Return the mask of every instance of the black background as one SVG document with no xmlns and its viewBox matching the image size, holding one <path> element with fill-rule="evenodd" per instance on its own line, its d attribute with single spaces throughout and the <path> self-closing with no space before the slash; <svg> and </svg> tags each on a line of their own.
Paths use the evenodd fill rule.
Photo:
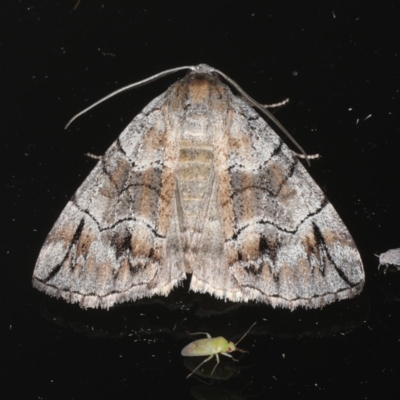
<svg viewBox="0 0 400 400">
<path fill-rule="evenodd" d="M 399 273 L 378 274 L 377 254 L 399 246 L 399 97 L 400 83 L 398 3 L 360 2 L 240 2 L 240 6 L 230 1 L 64 1 L 2 1 L 1 6 L 1 91 L 3 95 L 1 139 L 2 227 L 1 256 L 1 330 L 2 398 L 13 399 L 163 399 L 168 397 L 206 399 L 224 398 L 385 399 L 399 398 Z M 309 154 L 320 153 L 323 158 L 313 162 L 309 172 L 330 199 L 355 239 L 365 265 L 366 285 L 362 295 L 319 310 L 275 310 L 265 305 L 232 305 L 189 293 L 182 287 L 167 298 L 124 305 L 109 311 L 82 311 L 78 306 L 51 299 L 31 288 L 31 276 L 41 244 L 68 200 L 96 163 L 84 153 L 102 154 L 139 110 L 185 73 L 180 73 L 116 97 L 80 118 L 67 131 L 62 128 L 74 114 L 115 89 L 173 67 L 206 63 L 226 73 L 261 103 L 274 103 L 290 97 L 290 103 L 274 113 Z M 224 358 L 212 379 L 185 379 L 188 372 L 179 350 L 193 339 L 185 331 L 204 331 L 236 340 L 256 320 L 257 324 L 240 346 L 250 351 L 235 364 Z"/>
</svg>

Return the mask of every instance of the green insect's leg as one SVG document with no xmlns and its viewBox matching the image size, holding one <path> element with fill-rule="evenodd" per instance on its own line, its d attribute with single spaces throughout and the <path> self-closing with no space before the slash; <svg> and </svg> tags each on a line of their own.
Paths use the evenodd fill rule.
<svg viewBox="0 0 400 400">
<path fill-rule="evenodd" d="M 191 335 L 196 335 L 203 334 L 207 336 L 207 338 L 211 339 L 211 335 L 209 333 L 203 332 L 191 333 L 187 331 L 185 332 Z"/>
<path fill-rule="evenodd" d="M 234 361 L 238 362 L 240 360 L 235 359 L 232 355 L 224 352 L 221 352 L 222 355 L 229 357 Z"/>
<path fill-rule="evenodd" d="M 218 354 L 215 354 L 217 361 L 211 373 L 212 376 L 214 372 L 218 365 L 220 361 L 219 356 Z"/>
<path fill-rule="evenodd" d="M 214 355 L 213 354 L 211 355 L 206 359 L 199 364 L 190 374 L 186 377 L 187 379 L 192 375 L 205 363 L 209 361 L 213 358 Z M 217 357 L 218 359 L 218 356 Z"/>
</svg>

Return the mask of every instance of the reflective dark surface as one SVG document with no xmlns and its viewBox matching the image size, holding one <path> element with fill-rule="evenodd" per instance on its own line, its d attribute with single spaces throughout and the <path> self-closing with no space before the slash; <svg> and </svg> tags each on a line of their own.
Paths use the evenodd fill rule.
<svg viewBox="0 0 400 400">
<path fill-rule="evenodd" d="M 399 31 L 395 17 L 399 5 L 321 5 L 316 8 L 299 3 L 290 7 L 280 2 L 235 6 L 233 2 L 95 2 L 75 1 L 33 2 L 3 2 L 0 44 L 3 94 L 2 121 L 2 189 L 1 330 L 2 398 L 13 399 L 163 399 L 168 397 L 192 399 L 332 399 L 353 397 L 359 399 L 399 399 L 400 273 L 378 273 L 378 254 L 400 245 L 398 193 L 400 128 L 399 106 L 400 76 L 398 42 Z M 366 286 L 361 296 L 316 310 L 275 310 L 266 305 L 225 303 L 206 296 L 187 292 L 187 284 L 164 298 L 154 298 L 119 306 L 109 311 L 82 309 L 32 290 L 30 280 L 41 245 L 61 210 L 96 163 L 84 153 L 103 154 L 137 112 L 182 75 L 174 75 L 113 99 L 77 120 L 67 132 L 62 128 L 73 115 L 111 91 L 170 67 L 206 63 L 226 73 L 258 101 L 269 104 L 290 98 L 290 102 L 274 114 L 309 154 L 322 154 L 308 170 L 327 195 L 355 239 L 366 267 Z M 238 363 L 224 357 L 212 377 L 208 376 L 216 361 L 210 361 L 200 373 L 187 380 L 187 375 L 203 358 L 183 358 L 179 351 L 195 338 L 186 333 L 199 331 L 237 341 L 254 321 L 256 325 L 240 345 L 248 354 L 235 353 Z"/>
</svg>

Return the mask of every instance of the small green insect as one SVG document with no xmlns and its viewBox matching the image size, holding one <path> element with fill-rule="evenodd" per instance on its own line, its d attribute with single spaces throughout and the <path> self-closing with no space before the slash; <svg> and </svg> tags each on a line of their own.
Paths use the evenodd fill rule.
<svg viewBox="0 0 400 400">
<path fill-rule="evenodd" d="M 256 321 L 235 344 L 231 341 L 228 342 L 225 338 L 221 337 L 212 338 L 210 334 L 204 332 L 192 333 L 193 335 L 202 334 L 207 335 L 207 338 L 197 340 L 184 347 L 181 352 L 182 356 L 190 357 L 197 356 L 210 356 L 199 364 L 187 377 L 188 379 L 193 374 L 205 363 L 211 360 L 215 356 L 217 361 L 211 373 L 212 376 L 220 361 L 219 354 L 229 357 L 234 361 L 238 361 L 231 356 L 233 355 L 227 354 L 234 351 L 247 352 L 236 347 L 252 329 L 256 323 Z"/>
</svg>

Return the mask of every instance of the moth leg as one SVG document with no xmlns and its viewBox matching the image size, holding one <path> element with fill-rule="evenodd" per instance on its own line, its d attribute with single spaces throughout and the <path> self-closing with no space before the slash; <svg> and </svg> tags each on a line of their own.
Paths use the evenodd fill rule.
<svg viewBox="0 0 400 400">
<path fill-rule="evenodd" d="M 192 375 L 205 363 L 209 361 L 213 358 L 214 355 L 213 354 L 211 355 L 206 359 L 199 364 L 186 378 L 187 379 Z M 217 364 L 217 366 L 219 362 L 218 360 Z M 218 357 L 217 355 L 217 358 L 219 361 Z M 215 367 L 214 368 L 215 370 Z"/>
<path fill-rule="evenodd" d="M 240 360 L 235 359 L 232 355 L 224 352 L 221 352 L 221 354 L 230 358 L 234 361 L 238 362 Z"/>
<path fill-rule="evenodd" d="M 265 108 L 273 108 L 282 106 L 288 103 L 289 102 L 289 98 L 286 98 L 286 99 L 280 102 L 271 104 L 263 104 L 261 105 Z"/>
<path fill-rule="evenodd" d="M 317 152 L 317 154 L 310 155 L 306 154 L 301 154 L 296 152 L 292 150 L 291 150 L 292 152 L 296 157 L 309 160 L 314 159 L 320 158 L 320 156 Z"/>
<path fill-rule="evenodd" d="M 85 153 L 86 156 L 93 159 L 100 160 L 104 157 L 103 156 L 92 154 L 94 153 Z"/>
</svg>

